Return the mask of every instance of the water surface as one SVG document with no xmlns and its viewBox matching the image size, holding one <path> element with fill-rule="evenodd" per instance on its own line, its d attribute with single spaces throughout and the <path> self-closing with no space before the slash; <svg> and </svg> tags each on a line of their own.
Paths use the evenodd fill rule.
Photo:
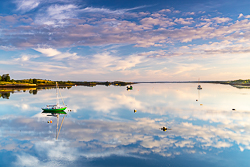
<svg viewBox="0 0 250 167">
<path fill-rule="evenodd" d="M 41 107 L 47 104 L 54 104 L 56 100 L 55 89 L 33 91 L 15 91 L 4 98 L 0 98 L 0 133 L 1 137 L 0 144 L 1 166 L 193 166 L 250 166 L 249 156 L 250 152 L 250 89 L 238 89 L 228 85 L 212 84 L 202 84 L 203 90 L 197 90 L 197 84 L 171 83 L 159 84 L 139 84 L 133 85 L 133 91 L 127 91 L 126 87 L 114 86 L 105 86 L 87 87 L 79 86 L 61 90 L 65 102 L 68 106 L 67 115 L 64 120 L 58 139 L 56 139 L 56 130 L 57 124 L 56 117 L 49 117 L 45 114 L 41 114 Z M 162 126 L 173 130 L 161 131 Z M 63 116 L 62 114 L 59 120 L 61 124 Z M 52 123 L 46 123 L 52 119 Z M 137 112 L 133 113 L 136 108 Z"/>
</svg>

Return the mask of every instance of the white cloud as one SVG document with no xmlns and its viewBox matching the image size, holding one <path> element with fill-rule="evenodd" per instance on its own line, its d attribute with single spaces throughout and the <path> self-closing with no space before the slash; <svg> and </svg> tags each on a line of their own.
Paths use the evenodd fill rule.
<svg viewBox="0 0 250 167">
<path fill-rule="evenodd" d="M 176 25 L 172 19 L 166 18 L 156 18 L 148 17 L 143 19 L 139 22 L 141 22 L 144 28 L 145 27 L 152 28 L 154 24 L 155 25 L 160 25 L 162 27 L 166 27 Z"/>
<path fill-rule="evenodd" d="M 51 5 L 46 9 L 42 8 L 35 17 L 35 24 L 24 27 L 15 27 L 5 30 L 5 34 L 13 34 L 13 32 L 19 32 L 18 35 L 22 34 L 24 37 L 16 40 L 8 38 L 9 43 L 13 43 L 13 47 L 35 47 L 39 45 L 45 44 L 52 47 L 85 46 L 97 46 L 111 44 L 132 44 L 138 47 L 150 47 L 148 46 L 163 47 L 173 45 L 177 42 L 190 42 L 197 39 L 201 39 L 203 40 L 210 39 L 221 40 L 221 38 L 230 38 L 237 34 L 240 31 L 247 34 L 249 30 L 248 25 L 249 19 L 233 22 L 231 18 L 221 17 L 208 18 L 208 16 L 202 16 L 196 19 L 190 18 L 169 18 L 163 12 L 158 12 L 140 15 L 140 13 L 135 13 L 136 17 L 129 14 L 130 18 L 138 19 L 139 23 L 128 19 L 125 11 L 134 9 L 135 8 L 116 10 L 113 11 L 105 8 L 94 8 L 88 7 L 81 10 L 79 6 L 72 4 L 67 4 L 65 5 Z M 124 13 L 124 16 L 114 16 L 113 13 Z M 100 14 L 96 14 L 96 12 L 106 13 L 105 17 Z M 195 22 L 195 26 L 191 25 Z M 33 35 L 29 33 L 33 31 Z"/>
<path fill-rule="evenodd" d="M 77 59 L 80 57 L 76 54 L 78 53 L 71 53 L 67 52 L 63 53 L 58 51 L 58 50 L 51 48 L 35 48 L 33 49 L 49 57 L 52 57 L 54 59 L 59 60 L 67 58 L 73 59 Z"/>
<path fill-rule="evenodd" d="M 40 0 L 16 0 L 15 2 L 17 6 L 17 10 L 22 10 L 20 11 L 26 12 L 31 10 L 37 7 L 38 7 L 39 3 L 40 5 Z"/>
<path fill-rule="evenodd" d="M 248 19 L 249 15 L 240 14 L 238 18 L 246 18 L 235 21 L 228 17 L 204 15 L 197 18 L 177 18 L 173 9 L 163 9 L 157 12 L 150 13 L 148 12 L 128 12 L 140 8 L 140 7 L 128 9 L 114 10 L 106 8 L 82 7 L 74 4 L 69 1 L 60 1 L 59 5 L 54 5 L 54 1 L 33 8 L 31 4 L 41 3 L 45 3 L 41 1 L 27 1 L 26 7 L 30 5 L 33 9 L 38 8 L 37 13 L 34 14 L 35 22 L 27 22 L 25 26 L 18 25 L 6 28 L 2 30 L 2 38 L 4 42 L 1 47 L 2 49 L 33 48 L 42 54 L 46 60 L 46 69 L 43 62 L 36 63 L 37 66 L 42 67 L 33 72 L 40 73 L 65 69 L 65 75 L 70 74 L 76 78 L 83 74 L 86 78 L 91 72 L 91 76 L 100 75 L 95 78 L 114 78 L 118 76 L 126 78 L 153 78 L 159 80 L 161 75 L 169 77 L 176 73 L 180 78 L 187 72 L 186 78 L 190 77 L 198 68 L 206 71 L 213 70 L 208 68 L 207 63 L 201 60 L 201 56 L 208 62 L 216 55 L 234 57 L 236 53 L 241 57 L 246 55 L 249 51 L 250 24 Z M 72 52 L 68 51 L 63 52 L 57 48 L 76 46 L 94 46 L 99 49 L 108 45 L 121 45 L 129 47 L 144 47 L 141 52 L 137 54 L 128 54 L 124 56 L 120 56 L 121 53 L 117 47 L 116 54 L 102 50 L 98 54 L 94 53 L 92 55 L 80 56 L 81 51 L 76 51 Z M 19 70 L 12 71 L 16 73 L 25 69 L 28 74 L 27 68 L 31 70 L 36 69 L 32 63 L 43 60 L 25 55 L 18 56 L 14 55 L 10 61 L 15 65 L 20 63 Z M 175 57 L 185 57 L 193 67 L 187 67 L 187 63 L 172 63 Z M 16 22 L 20 20 L 19 16 L 7 17 L 0 17 L 3 20 L 12 20 Z M 143 57 L 144 48 L 155 51 L 150 51 Z M 3 59 L 0 64 L 12 64 Z M 196 41 L 204 41 L 205 45 L 199 45 Z M 227 75 L 234 73 L 236 74 L 232 68 Z M 49 46 L 49 48 L 36 48 L 39 46 Z M 209 45 L 209 40 L 218 42 L 218 45 L 214 42 Z M 220 67 L 215 62 L 212 68 Z M 222 43 L 224 41 L 232 42 L 230 44 Z M 186 47 L 182 47 L 183 43 L 190 46 Z M 201 61 L 199 66 L 195 61 Z M 195 14 L 189 11 L 188 14 Z M 61 62 L 55 65 L 58 60 Z M 156 49 L 160 48 L 161 52 Z M 7 42 L 8 46 L 4 46 Z"/>
<path fill-rule="evenodd" d="M 238 18 L 244 17 L 243 16 L 242 12 L 241 14 L 239 14 Z"/>
<path fill-rule="evenodd" d="M 227 22 L 233 20 L 229 18 L 213 17 L 215 18 L 210 19 L 217 22 L 215 23 L 222 23 Z"/>
<path fill-rule="evenodd" d="M 134 55 L 128 56 L 124 58 L 110 55 L 110 53 L 106 52 L 107 53 L 98 54 L 94 55 L 92 61 L 93 62 L 95 67 L 102 68 L 102 70 L 100 68 L 100 71 L 105 71 L 105 70 L 114 71 L 124 70 L 129 69 L 136 66 L 137 65 L 143 62 L 147 61 L 144 57 L 136 55 Z"/>
<path fill-rule="evenodd" d="M 178 23 L 181 24 L 190 24 L 194 23 L 193 18 L 177 18 L 173 21 Z"/>
<path fill-rule="evenodd" d="M 168 13 L 172 11 L 169 9 L 163 9 L 158 12 L 161 13 L 167 12 Z"/>
<path fill-rule="evenodd" d="M 22 57 L 13 59 L 15 62 L 27 62 L 31 59 L 39 57 L 38 55 L 22 55 L 20 56 Z"/>
<path fill-rule="evenodd" d="M 97 13 L 95 12 L 100 13 L 115 14 L 124 14 L 124 13 L 132 10 L 139 9 L 146 7 L 147 6 L 140 6 L 136 7 L 127 9 L 111 10 L 106 8 L 101 8 L 87 7 L 83 9 L 81 9 L 81 12 L 86 12 Z"/>
<path fill-rule="evenodd" d="M 49 48 L 35 48 L 33 49 L 39 52 L 48 56 L 48 57 L 52 57 L 57 55 L 62 53 L 56 50 L 57 49 Z"/>
<path fill-rule="evenodd" d="M 79 11 L 79 7 L 73 4 L 67 4 L 65 5 L 53 5 L 48 7 L 45 11 L 41 12 L 36 16 L 35 21 L 36 24 L 43 24 L 51 26 L 60 26 L 68 23 L 67 19 L 71 19 L 76 17 L 77 16 Z"/>
<path fill-rule="evenodd" d="M 115 10 L 113 11 L 109 9 L 103 8 L 99 8 L 87 7 L 87 8 L 80 10 L 83 12 L 93 12 L 94 13 L 95 12 L 108 13 L 112 14 L 110 13 L 117 14 L 123 14 L 127 11 L 125 9 L 123 10 Z"/>
</svg>

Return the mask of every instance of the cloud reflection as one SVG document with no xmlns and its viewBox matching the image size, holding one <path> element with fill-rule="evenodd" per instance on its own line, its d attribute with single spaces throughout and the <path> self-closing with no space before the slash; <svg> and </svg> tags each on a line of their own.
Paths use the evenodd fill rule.
<svg viewBox="0 0 250 167">
<path fill-rule="evenodd" d="M 250 134 L 249 129 L 250 125 L 246 94 L 250 94 L 249 90 L 238 89 L 225 85 L 203 84 L 203 89 L 200 93 L 200 98 L 197 103 L 198 93 L 196 88 L 197 84 L 139 84 L 133 86 L 133 91 L 126 91 L 126 87 L 107 87 L 99 86 L 91 88 L 87 87 L 74 87 L 69 90 L 62 90 L 64 95 L 65 103 L 78 109 L 68 114 L 64 121 L 58 141 L 55 140 L 56 130 L 56 118 L 43 116 L 39 112 L 30 111 L 34 116 L 22 115 L 28 111 L 31 106 L 37 108 L 48 101 L 47 97 L 51 97 L 53 90 L 40 91 L 36 96 L 23 93 L 21 94 L 13 94 L 13 99 L 8 100 L 6 104 L 2 103 L 3 107 L 15 102 L 19 105 L 13 105 L 23 110 L 23 112 L 10 115 L 7 113 L 0 118 L 1 135 L 7 139 L 15 139 L 7 142 L 0 140 L 1 150 L 18 151 L 16 164 L 29 166 L 30 161 L 24 159 L 32 159 L 41 166 L 61 162 L 91 161 L 98 158 L 115 156 L 141 158 L 150 158 L 151 154 L 173 158 L 181 155 L 192 154 L 196 154 L 207 155 L 237 146 L 240 151 L 250 150 Z M 25 102 L 26 107 L 22 107 L 14 97 L 19 95 L 28 98 Z M 170 131 L 161 131 L 160 128 L 164 126 L 173 129 Z M 53 124 L 47 124 L 48 119 L 52 120 Z M 232 111 L 232 106 L 236 106 L 236 110 Z M 136 107 L 137 113 L 132 112 Z M 28 100 L 31 97 L 34 101 Z"/>
</svg>

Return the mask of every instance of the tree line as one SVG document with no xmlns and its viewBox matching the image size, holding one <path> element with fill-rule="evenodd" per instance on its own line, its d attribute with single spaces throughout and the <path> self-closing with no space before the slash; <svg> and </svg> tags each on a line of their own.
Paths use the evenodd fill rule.
<svg viewBox="0 0 250 167">
<path fill-rule="evenodd" d="M 9 82 L 11 81 L 9 74 L 4 74 L 1 76 L 0 74 L 0 81 L 4 81 Z"/>
</svg>

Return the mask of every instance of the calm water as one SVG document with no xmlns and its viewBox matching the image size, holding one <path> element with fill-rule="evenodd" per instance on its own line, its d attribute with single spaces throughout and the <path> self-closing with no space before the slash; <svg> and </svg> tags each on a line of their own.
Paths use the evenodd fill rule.
<svg viewBox="0 0 250 167">
<path fill-rule="evenodd" d="M 197 84 L 137 84 L 132 91 L 127 91 L 125 87 L 112 86 L 108 87 L 104 86 L 88 87 L 79 86 L 61 90 L 65 102 L 70 110 L 64 120 L 58 139 L 56 140 L 57 117 L 50 117 L 41 113 L 41 107 L 47 104 L 55 104 L 55 89 L 37 91 L 36 95 L 21 91 L 10 94 L 9 99 L 0 98 L 0 133 L 1 137 L 0 142 L 0 166 L 109 166 L 197 166 L 233 166 L 239 166 L 250 167 L 250 162 L 249 158 L 250 152 L 250 89 L 238 89 L 228 85 L 208 84 L 202 84 L 203 90 L 197 91 Z M 161 131 L 163 126 L 173 130 Z M 60 115 L 59 122 L 59 127 L 64 115 Z M 46 123 L 51 119 L 53 123 Z M 133 113 L 135 108 L 137 112 Z"/>
</svg>

